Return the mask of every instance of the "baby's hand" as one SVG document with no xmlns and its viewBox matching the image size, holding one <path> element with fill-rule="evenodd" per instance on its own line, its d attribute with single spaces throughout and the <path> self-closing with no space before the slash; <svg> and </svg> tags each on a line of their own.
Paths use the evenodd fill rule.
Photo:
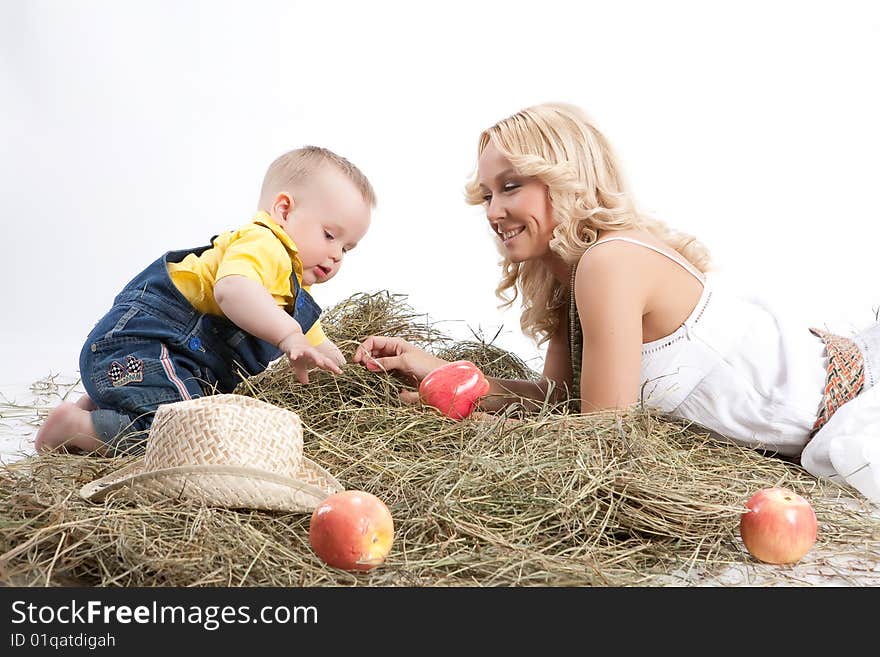
<svg viewBox="0 0 880 657">
<path fill-rule="evenodd" d="M 316 349 L 323 355 L 329 358 L 341 367 L 342 365 L 346 364 L 346 360 L 340 349 L 331 340 L 327 339 L 317 345 Z"/>
<path fill-rule="evenodd" d="M 316 367 L 342 375 L 342 371 L 336 361 L 329 357 L 322 354 L 316 347 L 312 346 L 301 332 L 294 332 L 287 336 L 279 343 L 278 348 L 287 356 L 299 382 L 305 384 L 309 383 L 308 371 Z"/>
</svg>

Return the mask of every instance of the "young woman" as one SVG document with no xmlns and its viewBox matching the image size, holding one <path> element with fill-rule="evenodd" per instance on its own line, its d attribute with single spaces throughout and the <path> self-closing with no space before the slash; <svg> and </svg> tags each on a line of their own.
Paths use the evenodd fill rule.
<svg viewBox="0 0 880 657">
<path fill-rule="evenodd" d="M 812 474 L 850 484 L 875 501 L 880 501 L 880 398 L 874 384 L 880 372 L 880 323 L 850 339 L 791 324 L 767 305 L 732 294 L 707 275 L 709 254 L 698 241 L 640 213 L 634 206 L 608 142 L 579 108 L 564 104 L 544 104 L 525 109 L 485 130 L 479 140 L 477 174 L 466 187 L 469 203 L 482 204 L 503 256 L 501 283 L 495 292 L 509 303 L 522 294 L 521 328 L 540 343 L 549 340 L 541 383 L 494 379 L 481 408 L 494 411 L 513 401 L 571 398 L 582 412 L 628 407 L 636 403 L 701 425 L 730 440 L 796 459 Z M 361 344 L 353 359 L 372 370 L 387 370 L 416 382 L 445 362 L 399 338 L 373 335 Z"/>
</svg>

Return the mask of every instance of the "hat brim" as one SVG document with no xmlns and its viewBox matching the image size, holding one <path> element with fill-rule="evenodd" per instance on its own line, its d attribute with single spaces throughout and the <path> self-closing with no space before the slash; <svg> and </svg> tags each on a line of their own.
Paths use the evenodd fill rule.
<svg viewBox="0 0 880 657">
<path fill-rule="evenodd" d="M 345 489 L 328 471 L 304 456 L 300 469 L 294 479 L 261 470 L 236 466 L 216 465 L 195 465 L 146 471 L 142 459 L 83 486 L 80 490 L 80 496 L 89 501 L 100 502 L 112 491 L 137 493 L 151 500 L 184 499 L 212 506 L 298 512 L 310 512 L 326 498 Z"/>
</svg>

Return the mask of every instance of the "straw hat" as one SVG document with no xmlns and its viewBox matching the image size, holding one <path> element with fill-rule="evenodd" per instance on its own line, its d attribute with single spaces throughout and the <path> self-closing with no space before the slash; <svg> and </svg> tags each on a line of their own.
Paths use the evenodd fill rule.
<svg viewBox="0 0 880 657">
<path fill-rule="evenodd" d="M 218 394 L 159 406 L 155 414 L 143 458 L 109 475 L 86 484 L 79 493 L 86 499 L 98 502 L 113 490 L 136 491 L 152 499 L 183 498 L 213 506 L 306 512 L 310 512 L 329 495 L 344 490 L 338 481 L 320 466 L 304 457 L 301 420 L 296 413 L 250 397 L 233 394 Z"/>
</svg>

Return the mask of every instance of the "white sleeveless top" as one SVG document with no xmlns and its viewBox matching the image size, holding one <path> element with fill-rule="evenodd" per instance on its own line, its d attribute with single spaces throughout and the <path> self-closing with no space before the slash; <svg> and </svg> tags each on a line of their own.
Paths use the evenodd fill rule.
<svg viewBox="0 0 880 657">
<path fill-rule="evenodd" d="M 648 407 L 696 423 L 734 442 L 791 456 L 799 455 L 807 443 L 820 408 L 826 375 L 827 359 L 823 342 L 801 324 L 792 325 L 759 300 L 744 298 L 718 284 L 711 275 L 705 277 L 685 260 L 638 240 L 614 235 L 599 241 L 587 249 L 615 240 L 626 241 L 652 250 L 679 264 L 703 285 L 703 292 L 695 308 L 681 326 L 669 336 L 643 344 L 641 366 L 642 398 Z"/>
</svg>

